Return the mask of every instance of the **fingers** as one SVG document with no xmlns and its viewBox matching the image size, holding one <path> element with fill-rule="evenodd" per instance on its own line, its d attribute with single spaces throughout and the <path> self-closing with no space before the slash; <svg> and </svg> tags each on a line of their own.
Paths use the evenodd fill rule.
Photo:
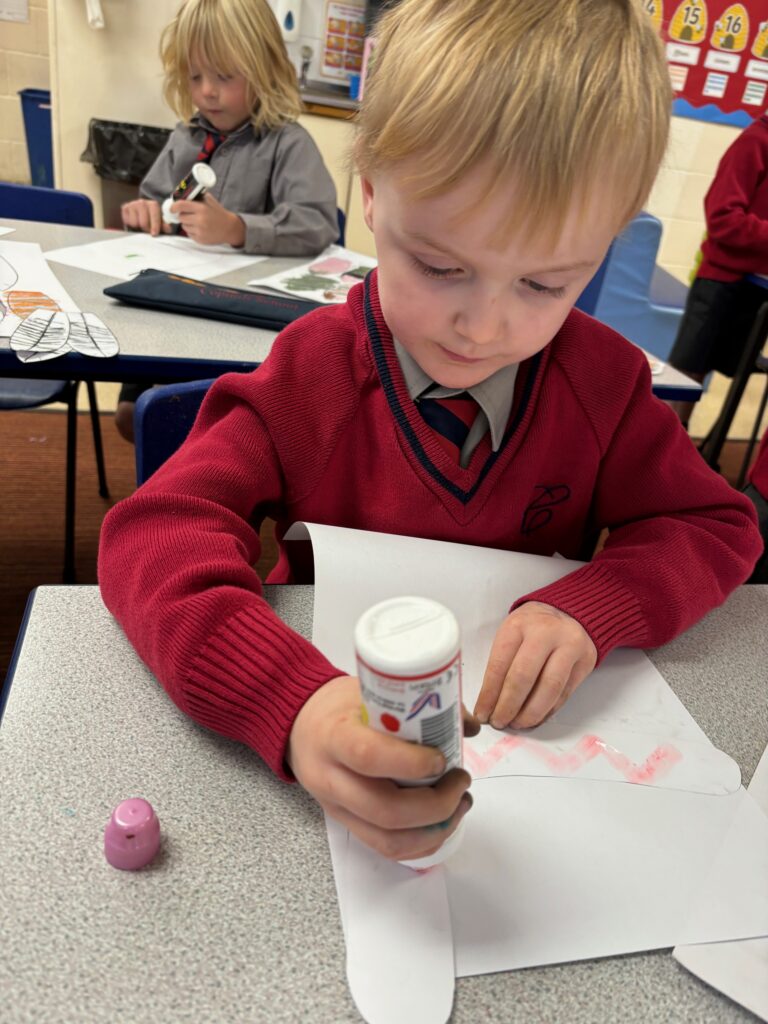
<svg viewBox="0 0 768 1024">
<path fill-rule="evenodd" d="M 151 235 L 156 236 L 162 231 L 162 218 L 160 205 L 154 201 L 147 201 L 146 211 L 149 225 L 149 231 Z"/>
<path fill-rule="evenodd" d="M 501 626 L 494 641 L 475 712 L 481 722 L 488 722 L 497 728 L 529 728 L 539 724 L 560 707 L 596 664 L 597 652 L 591 639 L 580 623 L 566 614 L 548 606 L 532 602 L 513 611 Z"/>
<path fill-rule="evenodd" d="M 375 778 L 396 779 L 414 782 L 440 775 L 445 769 L 445 761 L 442 754 L 436 749 L 406 742 L 395 737 L 364 726 L 358 721 L 351 720 L 339 724 L 334 739 L 336 757 L 340 763 L 357 774 Z"/>
<path fill-rule="evenodd" d="M 386 831 L 405 830 L 438 825 L 452 817 L 471 782 L 471 778 L 467 772 L 457 769 L 447 774 L 432 786 L 401 787 L 390 779 L 362 779 L 350 771 L 339 768 L 328 773 L 321 795 L 321 803 L 343 808 L 352 815 L 375 827 Z"/>
<path fill-rule="evenodd" d="M 140 199 L 121 205 L 121 215 L 124 227 L 130 230 L 141 231 L 157 235 L 162 227 L 162 221 L 160 205 L 152 200 Z"/>
<path fill-rule="evenodd" d="M 409 860 L 427 856 L 436 852 L 455 830 L 462 819 L 472 806 L 472 799 L 469 793 L 465 793 L 451 816 L 439 825 L 407 829 L 383 829 L 362 818 L 350 813 L 347 809 L 330 804 L 325 807 L 326 811 L 340 822 L 361 841 L 388 859 L 397 860 Z"/>
<path fill-rule="evenodd" d="M 479 719 L 462 704 L 463 733 L 465 737 L 472 737 L 478 735 L 481 729 L 481 723 Z"/>
</svg>

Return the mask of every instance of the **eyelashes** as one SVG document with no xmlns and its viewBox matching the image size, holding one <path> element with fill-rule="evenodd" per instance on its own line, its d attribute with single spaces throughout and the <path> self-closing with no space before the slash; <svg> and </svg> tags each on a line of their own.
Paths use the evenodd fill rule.
<svg viewBox="0 0 768 1024">
<path fill-rule="evenodd" d="M 462 274 L 461 268 L 440 268 L 429 265 L 415 257 L 411 257 L 411 261 L 418 271 L 425 276 L 434 280 L 446 280 Z M 523 278 L 523 282 L 528 289 L 539 296 L 551 298 L 561 298 L 565 293 L 565 287 L 548 287 L 531 279 Z"/>
</svg>

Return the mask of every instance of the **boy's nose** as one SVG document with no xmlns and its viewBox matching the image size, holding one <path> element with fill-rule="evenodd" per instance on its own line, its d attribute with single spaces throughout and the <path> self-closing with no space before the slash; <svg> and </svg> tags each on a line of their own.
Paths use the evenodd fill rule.
<svg viewBox="0 0 768 1024">
<path fill-rule="evenodd" d="M 478 301 L 462 309 L 457 316 L 455 325 L 459 334 L 466 339 L 476 345 L 486 345 L 500 340 L 504 334 L 506 319 L 504 311 L 500 302 L 492 299 Z"/>
</svg>

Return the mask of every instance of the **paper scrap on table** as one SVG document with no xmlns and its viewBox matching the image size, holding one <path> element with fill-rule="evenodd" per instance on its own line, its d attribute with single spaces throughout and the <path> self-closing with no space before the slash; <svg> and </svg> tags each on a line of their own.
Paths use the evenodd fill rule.
<svg viewBox="0 0 768 1024">
<path fill-rule="evenodd" d="M 349 290 L 355 285 L 360 283 L 371 269 L 376 266 L 376 260 L 340 246 L 332 245 L 310 262 L 270 276 L 249 281 L 247 285 L 257 291 L 285 293 L 296 297 L 331 304 L 345 302 Z"/>
<path fill-rule="evenodd" d="M 269 257 L 244 254 L 229 246 L 202 246 L 183 236 L 164 236 L 156 237 L 140 232 L 119 232 L 113 238 L 47 251 L 45 256 L 48 260 L 111 277 L 126 280 L 134 277 L 143 270 L 152 269 L 185 275 L 198 280 L 204 280 L 231 272 L 262 261 Z"/>
<path fill-rule="evenodd" d="M 12 241 L 0 241 L 0 337 L 9 338 L 29 315 L 41 308 L 68 313 L 80 313 L 79 308 L 63 287 L 46 261 L 41 248 L 38 244 Z"/>
<path fill-rule="evenodd" d="M 740 941 L 678 946 L 673 950 L 674 957 L 692 973 L 762 1019 L 768 1022 L 768 936 Z M 768 748 L 765 749 L 747 792 L 768 817 Z M 724 898 L 714 883 L 706 892 L 699 893 L 700 900 L 718 903 Z M 728 836 L 731 843 L 740 841 L 737 833 Z M 763 885 L 768 887 L 768 870 L 763 876 Z"/>
<path fill-rule="evenodd" d="M 15 228 L 3 226 L 0 226 L 0 236 L 12 233 L 16 230 Z"/>
<path fill-rule="evenodd" d="M 665 776 L 669 783 L 694 748 L 710 774 L 703 784 L 698 768 L 673 788 L 656 779 L 635 786 L 603 756 L 588 761 L 606 774 L 589 778 L 566 767 L 542 777 L 531 766 L 506 765 L 503 774 L 473 782 L 474 806 L 468 817 L 463 842 L 444 867 L 450 905 L 457 976 L 461 976 L 673 946 L 679 942 L 751 937 L 768 932 L 768 896 L 762 852 L 768 849 L 768 822 L 742 788 L 734 792 L 734 762 L 716 749 L 641 651 L 615 650 L 546 725 L 525 734 L 545 745 L 560 742 L 559 737 L 601 735 L 649 745 L 676 744 L 684 756 Z M 315 560 L 314 641 L 341 670 L 354 671 L 353 626 L 360 614 L 375 602 L 409 592 L 440 600 L 453 610 L 462 625 L 464 701 L 472 707 L 495 629 L 515 599 L 568 573 L 578 563 L 462 545 L 309 525 Z M 344 830 L 345 842 L 330 840 L 342 920 L 368 899 L 356 886 L 356 860 L 368 852 Z M 726 868 L 719 906 L 692 919 L 691 910 L 709 872 Z M 416 957 L 408 932 L 381 919 L 380 944 L 396 943 Z M 722 849 L 722 839 L 734 824 L 740 841 Z M 482 729 L 491 744 L 509 734 Z M 305 527 L 298 525 L 288 536 L 300 538 Z"/>
</svg>

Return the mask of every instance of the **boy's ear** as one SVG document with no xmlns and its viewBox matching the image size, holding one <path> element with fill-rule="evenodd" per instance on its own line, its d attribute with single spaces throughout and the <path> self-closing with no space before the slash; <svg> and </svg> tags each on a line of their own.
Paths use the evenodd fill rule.
<svg viewBox="0 0 768 1024">
<path fill-rule="evenodd" d="M 364 220 L 369 230 L 373 231 L 373 210 L 374 188 L 371 180 L 365 177 L 361 176 L 362 199 Z"/>
</svg>

